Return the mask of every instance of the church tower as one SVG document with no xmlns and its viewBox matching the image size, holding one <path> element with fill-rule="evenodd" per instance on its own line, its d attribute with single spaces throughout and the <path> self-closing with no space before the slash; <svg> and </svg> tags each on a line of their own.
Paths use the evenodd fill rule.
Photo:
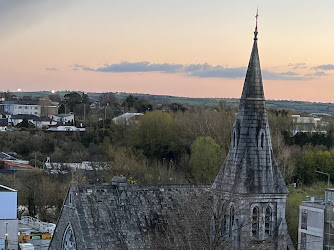
<svg viewBox="0 0 334 250">
<path fill-rule="evenodd" d="M 253 46 L 249 62 L 241 98 L 239 108 L 232 132 L 230 149 L 226 159 L 220 171 L 213 184 L 213 188 L 218 193 L 227 201 L 222 226 L 221 233 L 225 241 L 230 242 L 235 248 L 240 248 L 254 244 L 269 244 L 272 249 L 287 249 L 287 243 L 288 237 L 285 216 L 285 212 L 286 200 L 288 192 L 284 179 L 276 162 L 273 152 L 270 132 L 265 102 L 258 49 L 257 43 L 258 39 L 257 19 L 258 15 L 256 15 L 256 23 Z"/>
</svg>

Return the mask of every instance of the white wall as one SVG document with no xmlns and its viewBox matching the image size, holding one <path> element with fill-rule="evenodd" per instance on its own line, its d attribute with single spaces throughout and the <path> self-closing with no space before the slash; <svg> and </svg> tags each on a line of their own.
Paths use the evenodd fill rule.
<svg viewBox="0 0 334 250">
<path fill-rule="evenodd" d="M 0 219 L 17 219 L 17 192 L 11 191 L 13 192 L 0 192 Z"/>
</svg>

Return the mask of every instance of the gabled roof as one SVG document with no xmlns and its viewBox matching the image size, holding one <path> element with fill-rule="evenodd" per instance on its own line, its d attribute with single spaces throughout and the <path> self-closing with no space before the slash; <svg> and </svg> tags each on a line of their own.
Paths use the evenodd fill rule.
<svg viewBox="0 0 334 250">
<path fill-rule="evenodd" d="M 39 118 L 39 117 L 35 115 L 25 114 L 19 114 L 17 115 L 13 115 L 12 114 L 11 119 L 21 119 L 34 120 L 38 120 Z"/>
<path fill-rule="evenodd" d="M 0 192 L 17 192 L 17 190 L 13 189 L 3 185 L 0 185 Z"/>
<path fill-rule="evenodd" d="M 54 116 L 61 117 L 61 118 L 73 116 L 75 115 L 72 113 L 68 114 L 62 114 L 52 115 Z"/>
<path fill-rule="evenodd" d="M 270 132 L 266 109 L 258 50 L 257 43 L 257 27 L 254 33 L 254 41 L 245 80 L 236 121 L 233 127 L 231 144 L 229 152 L 225 161 L 213 185 L 214 188 L 218 188 L 223 191 L 250 194 L 287 194 L 288 190 L 283 177 L 276 162 L 273 152 Z"/>
</svg>

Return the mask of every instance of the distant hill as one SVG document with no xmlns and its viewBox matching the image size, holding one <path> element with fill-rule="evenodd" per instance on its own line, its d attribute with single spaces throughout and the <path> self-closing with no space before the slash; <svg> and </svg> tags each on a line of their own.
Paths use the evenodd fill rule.
<svg viewBox="0 0 334 250">
<path fill-rule="evenodd" d="M 196 98 L 180 97 L 164 95 L 155 95 L 136 93 L 132 93 L 118 92 L 115 93 L 119 100 L 123 100 L 130 94 L 138 98 L 144 98 L 153 102 L 160 103 L 176 103 L 192 105 L 218 105 L 220 100 L 225 99 L 228 106 L 235 106 L 239 104 L 239 99 L 235 98 Z M 334 103 L 307 102 L 299 101 L 275 100 L 267 100 L 267 106 L 271 108 L 280 109 L 294 110 L 300 113 L 304 112 L 309 113 L 324 113 L 329 115 L 334 116 Z M 53 94 L 49 91 L 39 91 L 34 92 L 17 92 L 11 93 L 19 97 L 28 96 L 36 97 Z M 102 93 L 88 92 L 89 97 L 93 100 L 97 101 Z M 65 95 L 71 91 L 60 91 L 56 93 L 59 94 L 62 99 Z M 76 91 L 82 95 L 83 91 Z"/>
</svg>

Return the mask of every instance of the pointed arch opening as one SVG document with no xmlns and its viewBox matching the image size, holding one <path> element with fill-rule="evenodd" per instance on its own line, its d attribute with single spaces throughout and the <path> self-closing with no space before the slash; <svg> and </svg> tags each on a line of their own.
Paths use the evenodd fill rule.
<svg viewBox="0 0 334 250">
<path fill-rule="evenodd" d="M 265 211 L 265 232 L 266 236 L 272 237 L 274 235 L 273 226 L 273 221 L 274 223 L 273 216 L 273 212 L 272 208 L 268 205 Z"/>
<path fill-rule="evenodd" d="M 236 133 L 237 132 L 233 131 L 233 148 L 235 148 L 236 144 Z"/>
<path fill-rule="evenodd" d="M 74 232 L 70 223 L 69 223 L 66 228 L 63 235 L 62 244 L 62 250 L 76 250 L 76 241 L 75 237 Z"/>
<path fill-rule="evenodd" d="M 252 211 L 252 236 L 257 238 L 259 235 L 259 208 L 256 206 L 255 206 Z"/>
<path fill-rule="evenodd" d="M 261 133 L 261 149 L 263 149 L 264 145 L 264 133 Z"/>
</svg>

